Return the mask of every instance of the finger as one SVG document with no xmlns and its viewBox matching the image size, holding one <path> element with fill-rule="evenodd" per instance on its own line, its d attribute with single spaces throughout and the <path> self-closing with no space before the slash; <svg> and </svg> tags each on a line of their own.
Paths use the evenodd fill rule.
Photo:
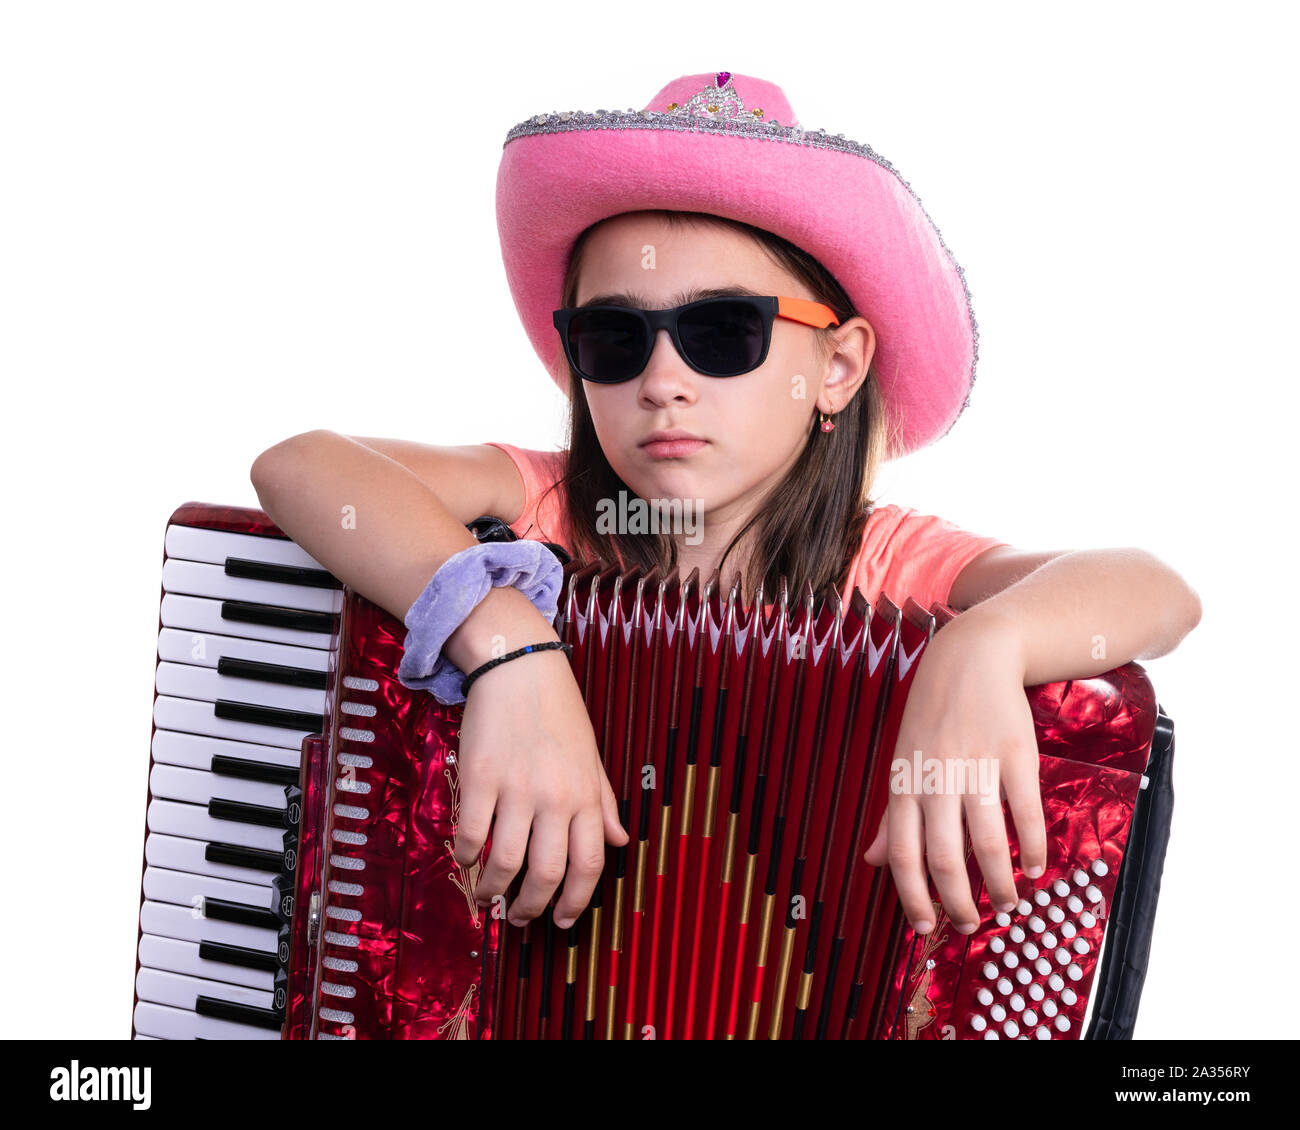
<svg viewBox="0 0 1300 1130">
<path fill-rule="evenodd" d="M 528 867 L 518 895 L 508 911 L 508 918 L 514 924 L 519 925 L 542 914 L 565 874 L 566 868 L 570 818 L 566 815 L 557 816 L 553 809 L 535 813 L 528 851 Z"/>
<path fill-rule="evenodd" d="M 902 907 L 917 933 L 926 933 L 934 927 L 934 913 L 922 864 L 923 842 L 922 816 L 919 803 L 912 796 L 900 796 L 891 799 L 887 812 L 888 838 L 888 860 Z"/>
<path fill-rule="evenodd" d="M 555 922 L 561 929 L 571 925 L 588 905 L 601 875 L 605 860 L 604 842 L 601 817 L 592 809 L 585 809 L 575 815 L 570 824 L 568 841 L 569 863 L 563 889 L 555 909 Z"/>
<path fill-rule="evenodd" d="M 493 829 L 492 843 L 475 891 L 475 899 L 483 904 L 505 893 L 524 861 L 532 817 L 531 807 L 507 804 L 503 799 Z"/>
<path fill-rule="evenodd" d="M 884 866 L 887 861 L 888 833 L 887 828 L 887 820 L 882 818 L 875 836 L 864 855 L 865 862 L 874 867 Z"/>
<path fill-rule="evenodd" d="M 1012 870 L 1008 837 L 998 791 L 995 787 L 987 796 L 983 793 L 965 796 L 964 808 L 973 851 L 978 861 L 990 901 L 997 911 L 1008 911 L 1015 905 L 1018 898 Z"/>
<path fill-rule="evenodd" d="M 619 819 L 618 804 L 607 778 L 602 771 L 601 809 L 604 839 L 614 846 L 623 846 L 629 841 L 629 835 Z"/>
<path fill-rule="evenodd" d="M 978 916 L 971 892 L 966 862 L 962 821 L 962 795 L 954 793 L 941 793 L 927 798 L 922 808 L 925 826 L 926 864 L 943 906 L 959 931 L 969 933 L 978 927 Z"/>
<path fill-rule="evenodd" d="M 1042 875 L 1046 866 L 1046 833 L 1038 771 L 1038 758 L 1036 748 L 1033 757 L 1004 767 L 1002 784 L 1015 827 L 1019 846 L 1019 866 L 1028 878 L 1035 879 Z"/>
<path fill-rule="evenodd" d="M 457 827 L 454 840 L 453 855 L 459 865 L 470 868 L 479 858 L 491 827 L 492 817 L 498 801 L 498 791 L 494 788 L 480 786 L 471 776 L 462 777 Z"/>
</svg>

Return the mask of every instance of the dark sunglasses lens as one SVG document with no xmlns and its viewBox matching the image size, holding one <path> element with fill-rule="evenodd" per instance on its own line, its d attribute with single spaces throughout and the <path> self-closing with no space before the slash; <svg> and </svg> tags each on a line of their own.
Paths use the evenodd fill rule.
<svg viewBox="0 0 1300 1130">
<path fill-rule="evenodd" d="M 743 301 L 720 299 L 684 311 L 679 318 L 678 330 L 683 349 L 691 363 L 705 373 L 719 376 L 738 375 L 756 368 L 763 353 L 764 319 L 761 310 L 754 304 Z"/>
<path fill-rule="evenodd" d="M 617 311 L 592 310 L 579 312 L 572 317 L 568 329 L 568 344 L 575 366 L 585 378 L 596 381 L 619 381 L 635 376 L 643 366 L 646 342 L 645 325 L 633 314 Z"/>
</svg>

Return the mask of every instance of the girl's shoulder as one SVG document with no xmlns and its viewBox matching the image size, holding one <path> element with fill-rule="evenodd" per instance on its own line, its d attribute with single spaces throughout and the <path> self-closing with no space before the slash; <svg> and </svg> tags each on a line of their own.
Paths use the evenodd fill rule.
<svg viewBox="0 0 1300 1130">
<path fill-rule="evenodd" d="M 865 526 L 862 542 L 849 571 L 848 585 L 860 588 L 870 603 L 883 591 L 900 608 L 909 596 L 928 609 L 937 602 L 947 602 L 952 584 L 968 563 L 988 549 L 1010 544 L 999 538 L 971 532 L 940 516 L 921 512 L 912 507 L 889 504 L 874 507 Z"/>
<path fill-rule="evenodd" d="M 568 453 L 564 450 L 547 451 L 523 448 L 503 442 L 490 441 L 487 445 L 499 448 L 511 458 L 520 474 L 524 490 L 523 512 L 509 525 L 518 537 L 530 540 L 549 541 L 568 547 L 567 524 L 564 519 L 560 492 L 549 489 L 563 477 Z"/>
</svg>

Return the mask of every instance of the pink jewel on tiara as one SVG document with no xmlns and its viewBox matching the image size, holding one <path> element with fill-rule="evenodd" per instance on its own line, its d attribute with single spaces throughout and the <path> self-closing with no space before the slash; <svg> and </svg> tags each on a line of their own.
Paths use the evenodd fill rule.
<svg viewBox="0 0 1300 1130">
<path fill-rule="evenodd" d="M 713 86 L 707 86 L 693 95 L 684 103 L 669 103 L 665 111 L 669 113 L 698 116 L 716 120 L 727 120 L 745 116 L 762 119 L 765 113 L 759 108 L 747 109 L 732 82 L 731 72 L 717 72 Z"/>
</svg>

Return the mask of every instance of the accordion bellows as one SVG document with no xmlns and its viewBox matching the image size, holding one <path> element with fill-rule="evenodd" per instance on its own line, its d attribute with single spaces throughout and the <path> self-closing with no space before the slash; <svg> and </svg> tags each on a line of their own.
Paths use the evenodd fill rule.
<svg viewBox="0 0 1300 1130">
<path fill-rule="evenodd" d="M 718 580 L 566 564 L 558 620 L 630 842 L 608 853 L 597 894 L 572 929 L 558 930 L 549 913 L 520 929 L 472 899 L 479 867 L 462 868 L 452 856 L 458 801 L 457 748 L 461 711 L 398 682 L 404 625 L 331 577 L 257 511 L 187 503 L 173 515 L 167 531 L 133 1032 L 139 1038 L 397 1039 L 574 1038 L 1124 1038 L 1131 1035 L 1149 948 L 1171 808 L 1172 725 L 1136 662 L 1092 678 L 1026 688 L 1038 739 L 1050 863 L 1035 882 L 1015 871 L 1022 902 L 1009 914 L 994 914 L 967 854 L 982 923 L 974 935 L 957 934 L 936 899 L 937 928 L 918 938 L 903 920 L 888 872 L 862 860 L 896 775 L 933 770 L 894 757 L 902 708 L 927 644 L 957 613 L 914 603 L 780 592 L 746 606 Z"/>
</svg>

